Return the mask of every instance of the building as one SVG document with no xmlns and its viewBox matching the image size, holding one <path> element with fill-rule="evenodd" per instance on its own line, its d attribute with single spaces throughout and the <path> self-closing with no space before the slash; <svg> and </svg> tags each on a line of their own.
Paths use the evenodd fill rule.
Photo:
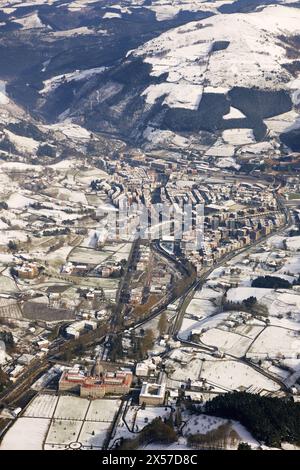
<svg viewBox="0 0 300 470">
<path fill-rule="evenodd" d="M 143 362 L 141 362 L 136 364 L 135 375 L 138 377 L 147 377 L 149 373 L 149 368 L 147 364 Z"/>
<path fill-rule="evenodd" d="M 59 382 L 59 391 L 67 391 L 77 393 L 79 393 L 81 397 L 92 398 L 102 398 L 106 395 L 110 394 L 117 395 L 122 395 L 128 393 L 130 389 L 132 381 L 132 372 L 127 370 L 126 371 L 120 370 L 113 372 L 101 372 L 99 367 L 96 365 L 95 370 L 98 374 L 96 375 L 87 376 L 83 371 L 78 368 L 64 371 Z"/>
<path fill-rule="evenodd" d="M 89 320 L 83 320 L 81 321 L 75 322 L 66 328 L 66 334 L 68 338 L 74 339 L 78 339 L 81 333 L 85 331 L 85 330 L 88 331 L 97 329 L 97 324 L 95 321 Z"/>
<path fill-rule="evenodd" d="M 129 371 L 118 371 L 114 372 L 106 372 L 103 376 L 96 379 L 93 377 L 88 377 L 83 383 L 80 388 L 80 396 L 83 397 L 95 398 L 99 398 L 103 397 L 108 394 L 118 395 L 122 395 L 129 392 L 132 380 L 132 373 Z"/>
<path fill-rule="evenodd" d="M 142 404 L 149 405 L 164 405 L 166 387 L 165 384 L 160 384 L 144 382 L 139 396 L 139 402 L 142 406 Z"/>
<path fill-rule="evenodd" d="M 25 263 L 21 266 L 19 266 L 14 269 L 18 272 L 17 273 L 18 277 L 22 279 L 33 279 L 38 276 L 39 272 L 38 267 L 35 263 Z"/>
</svg>

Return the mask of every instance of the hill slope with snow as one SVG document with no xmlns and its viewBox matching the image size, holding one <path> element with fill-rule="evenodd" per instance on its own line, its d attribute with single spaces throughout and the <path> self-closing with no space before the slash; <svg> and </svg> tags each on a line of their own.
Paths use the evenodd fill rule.
<svg viewBox="0 0 300 470">
<path fill-rule="evenodd" d="M 186 146 L 213 146 L 213 153 L 230 158 L 239 148 L 280 138 L 293 149 L 298 145 L 299 123 L 298 116 L 300 73 L 300 2 L 289 0 L 126 0 L 105 2 L 94 0 L 41 0 L 31 3 L 12 0 L 1 2 L 0 27 L 0 80 L 5 81 L 5 96 L 1 92 L 2 100 L 10 99 L 28 111 L 37 121 L 41 118 L 49 124 L 74 123 L 95 132 L 103 132 L 149 148 L 169 148 L 172 143 L 182 143 Z"/>
</svg>

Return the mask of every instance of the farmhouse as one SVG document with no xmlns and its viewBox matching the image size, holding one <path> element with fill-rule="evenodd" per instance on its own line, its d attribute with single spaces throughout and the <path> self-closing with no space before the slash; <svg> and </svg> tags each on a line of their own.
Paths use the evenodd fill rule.
<svg viewBox="0 0 300 470">
<path fill-rule="evenodd" d="M 39 270 L 38 271 L 38 266 L 34 263 L 25 263 L 21 266 L 19 266 L 14 269 L 18 272 L 17 273 L 18 277 L 24 279 L 33 279 L 38 276 Z"/>
</svg>

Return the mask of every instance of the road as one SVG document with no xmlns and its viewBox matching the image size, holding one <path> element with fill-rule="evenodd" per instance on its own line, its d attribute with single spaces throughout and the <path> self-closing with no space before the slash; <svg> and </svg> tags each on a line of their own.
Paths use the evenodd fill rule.
<svg viewBox="0 0 300 470">
<path fill-rule="evenodd" d="M 119 284 L 116 296 L 116 308 L 111 322 L 113 326 L 114 325 L 117 325 L 119 317 L 122 313 L 124 306 L 122 301 L 122 297 L 124 293 L 125 286 L 128 281 L 128 277 L 132 266 L 134 261 L 134 255 L 136 250 L 138 246 L 138 240 L 135 240 L 132 244 L 131 248 L 126 265 L 124 269 L 124 272 Z"/>
</svg>

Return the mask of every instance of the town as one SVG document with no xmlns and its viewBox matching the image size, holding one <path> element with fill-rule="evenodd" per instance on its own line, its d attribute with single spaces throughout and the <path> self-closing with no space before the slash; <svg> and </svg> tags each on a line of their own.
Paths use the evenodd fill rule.
<svg viewBox="0 0 300 470">
<path fill-rule="evenodd" d="M 165 425 L 166 436 L 164 446 L 171 449 L 206 448 L 235 448 L 244 444 L 256 449 L 267 446 L 240 423 L 204 413 L 217 397 L 230 392 L 244 392 L 266 398 L 300 397 L 299 373 L 300 251 L 299 186 L 298 179 L 270 168 L 260 179 L 250 173 L 236 175 L 235 170 L 199 171 L 196 163 L 184 164 L 158 160 L 130 150 L 115 160 L 108 157 L 85 159 L 68 159 L 44 166 L 13 160 L 0 164 L 1 180 L 6 182 L 1 189 L 0 285 L 1 393 L 0 431 L 2 438 L 1 448 L 14 449 L 16 433 L 25 437 L 17 445 L 27 449 L 90 449 L 143 448 L 147 429 L 154 433 Z M 154 211 L 158 208 L 169 208 L 168 219 Z M 187 206 L 190 210 L 190 221 L 182 228 Z"/>
</svg>

